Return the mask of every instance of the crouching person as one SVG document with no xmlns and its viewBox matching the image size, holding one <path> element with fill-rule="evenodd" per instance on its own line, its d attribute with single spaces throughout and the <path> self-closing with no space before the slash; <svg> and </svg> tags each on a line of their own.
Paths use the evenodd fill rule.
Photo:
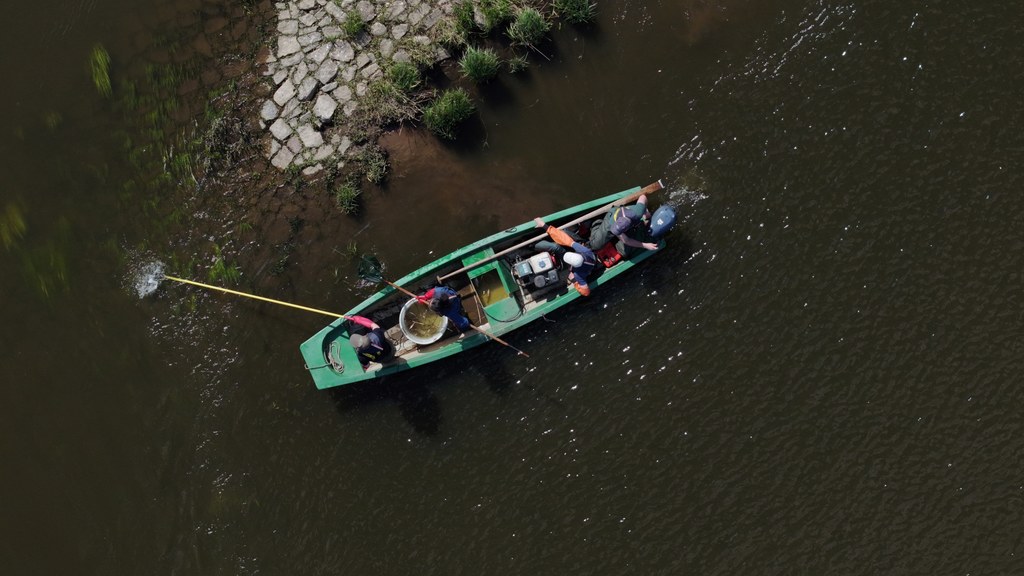
<svg viewBox="0 0 1024 576">
<path fill-rule="evenodd" d="M 354 349 L 364 370 L 372 362 L 384 363 L 392 358 L 394 354 L 394 347 L 386 338 L 381 327 L 371 320 L 361 316 L 347 317 L 350 322 L 362 326 L 369 331 L 365 334 L 352 334 L 349 340 Z"/>
<path fill-rule="evenodd" d="M 464 315 L 461 300 L 457 292 L 446 286 L 438 286 L 429 290 L 425 294 L 416 297 L 418 301 L 429 306 L 432 311 L 447 318 L 460 333 L 465 333 L 471 326 L 469 319 Z"/>
</svg>

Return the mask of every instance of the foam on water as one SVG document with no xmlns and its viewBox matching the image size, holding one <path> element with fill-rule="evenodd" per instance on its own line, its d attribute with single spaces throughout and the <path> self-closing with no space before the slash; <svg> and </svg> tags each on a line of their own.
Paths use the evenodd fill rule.
<svg viewBox="0 0 1024 576">
<path fill-rule="evenodd" d="M 134 280 L 133 285 L 140 299 L 144 298 L 155 292 L 164 276 L 165 265 L 159 261 L 152 261 L 141 264 L 134 272 L 133 276 Z"/>
</svg>

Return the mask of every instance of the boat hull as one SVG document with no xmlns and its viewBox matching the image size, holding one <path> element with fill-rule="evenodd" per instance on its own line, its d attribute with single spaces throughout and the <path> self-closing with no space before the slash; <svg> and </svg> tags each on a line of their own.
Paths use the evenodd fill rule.
<svg viewBox="0 0 1024 576">
<path fill-rule="evenodd" d="M 474 324 L 491 335 L 500 337 L 582 297 L 566 280 L 568 270 L 561 271 L 559 281 L 543 289 L 524 284 L 512 270 L 516 261 L 535 253 L 530 240 L 543 233 L 530 221 L 476 241 L 391 282 L 414 293 L 421 293 L 442 278 L 459 288 L 467 314 Z M 351 328 L 348 322 L 340 318 L 325 327 L 300 345 L 300 351 L 318 389 L 325 389 L 383 377 L 435 362 L 488 342 L 490 338 L 479 331 L 470 330 L 461 337 L 454 333 L 438 342 L 424 346 L 411 344 L 396 325 L 390 326 L 408 296 L 387 285 L 344 314 L 367 316 L 385 328 L 388 338 L 396 347 L 396 357 L 383 364 L 372 363 L 364 371 L 348 341 Z M 637 187 L 591 201 L 544 217 L 547 224 L 560 225 L 618 203 L 633 200 L 642 190 Z M 604 270 L 589 282 L 592 290 L 602 287 L 658 252 L 639 250 Z"/>
</svg>

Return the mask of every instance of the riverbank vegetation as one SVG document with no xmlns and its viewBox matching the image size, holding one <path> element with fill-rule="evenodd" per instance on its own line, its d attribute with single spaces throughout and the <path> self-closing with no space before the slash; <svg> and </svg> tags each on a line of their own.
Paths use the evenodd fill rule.
<svg viewBox="0 0 1024 576">
<path fill-rule="evenodd" d="M 281 249 L 303 245 L 302 231 L 284 222 L 322 220 L 334 212 L 357 218 L 366 205 L 366 195 L 385 185 L 392 168 L 386 151 L 376 143 L 386 129 L 415 123 L 446 141 L 468 134 L 460 127 L 475 114 L 483 93 L 475 86 L 509 73 L 520 73 L 544 53 L 550 30 L 559 20 L 569 22 L 566 3 L 547 0 L 461 0 L 448 20 L 434 27 L 428 44 L 409 37 L 394 42 L 394 49 L 409 56 L 399 62 L 383 54 L 356 10 L 349 9 L 342 34 L 371 39 L 360 48 L 373 54 L 383 73 L 360 89 L 357 109 L 338 113 L 326 124 L 340 136 L 331 141 L 336 151 L 317 173 L 312 161 L 279 172 L 269 165 L 266 125 L 259 123 L 259 111 L 272 89 L 262 71 L 250 63 L 263 61 L 275 35 L 275 8 L 269 4 L 245 13 L 237 7 L 225 7 L 223 17 L 235 40 L 209 33 L 210 45 L 195 41 L 193 29 L 171 32 L 152 41 L 151 53 L 131 62 L 117 61 L 98 43 L 85 54 L 88 74 L 105 106 L 122 117 L 125 128 L 112 133 L 122 147 L 125 162 L 118 168 L 96 167 L 100 178 L 116 178 L 122 204 L 139 218 L 142 239 L 127 246 L 135 253 L 155 253 L 168 262 L 194 262 L 187 274 L 232 284 L 260 282 L 302 269 L 294 265 L 302 252 Z M 24 232 L 7 213 L 2 223 L 4 245 L 16 244 Z M 56 117 L 46 125 L 56 131 L 60 123 Z"/>
</svg>

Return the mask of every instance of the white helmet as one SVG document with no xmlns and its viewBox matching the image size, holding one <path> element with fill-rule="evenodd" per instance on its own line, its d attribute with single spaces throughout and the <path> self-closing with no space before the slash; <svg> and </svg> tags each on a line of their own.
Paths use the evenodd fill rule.
<svg viewBox="0 0 1024 576">
<path fill-rule="evenodd" d="M 567 252 L 563 257 L 564 262 L 575 268 L 581 266 L 584 262 L 584 258 L 581 254 L 573 252 Z"/>
</svg>

